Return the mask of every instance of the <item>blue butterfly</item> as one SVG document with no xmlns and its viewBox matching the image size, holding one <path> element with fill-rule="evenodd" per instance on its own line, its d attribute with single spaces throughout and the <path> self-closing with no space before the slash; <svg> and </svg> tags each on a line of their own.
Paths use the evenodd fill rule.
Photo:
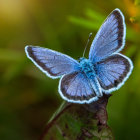
<svg viewBox="0 0 140 140">
<path fill-rule="evenodd" d="M 86 103 L 88 104 L 99 99 L 99 98 L 103 96 L 103 93 L 108 94 L 120 88 L 128 78 L 132 72 L 133 66 L 132 61 L 127 57 L 119 53 L 123 48 L 125 43 L 126 29 L 123 13 L 119 9 L 115 9 L 107 18 L 102 25 L 94 39 L 91 46 L 88 59 L 81 57 L 79 62 L 72 58 L 64 54 L 45 48 L 38 47 L 32 46 L 26 46 L 25 49 L 28 58 L 31 59 L 34 64 L 43 72 L 48 76 L 54 79 L 62 77 L 59 82 L 59 92 L 62 98 L 67 101 L 70 102 L 82 104 Z"/>
</svg>

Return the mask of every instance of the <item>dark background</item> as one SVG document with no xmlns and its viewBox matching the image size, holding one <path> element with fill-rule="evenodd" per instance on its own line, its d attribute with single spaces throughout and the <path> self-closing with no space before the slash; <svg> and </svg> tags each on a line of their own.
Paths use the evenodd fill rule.
<svg viewBox="0 0 140 140">
<path fill-rule="evenodd" d="M 65 53 L 76 59 L 82 54 L 90 32 L 93 32 L 93 38 L 104 20 L 110 12 L 116 8 L 120 8 L 125 16 L 127 29 L 126 44 L 122 52 L 124 54 L 131 58 L 134 64 L 134 69 L 131 76 L 120 90 L 113 92 L 113 96 L 110 98 L 107 109 L 108 111 L 108 122 L 117 140 L 135 140 L 139 139 L 140 125 L 140 4 L 140 0 L 134 0 L 82 0 L 37 0 L 0 0 L 0 140 L 33 140 L 38 139 L 45 125 L 49 119 L 62 102 L 62 100 L 58 92 L 58 80 L 53 80 L 47 77 L 26 57 L 24 49 L 25 45 L 37 45 L 45 47 Z M 85 55 L 88 55 L 89 46 Z"/>
</svg>

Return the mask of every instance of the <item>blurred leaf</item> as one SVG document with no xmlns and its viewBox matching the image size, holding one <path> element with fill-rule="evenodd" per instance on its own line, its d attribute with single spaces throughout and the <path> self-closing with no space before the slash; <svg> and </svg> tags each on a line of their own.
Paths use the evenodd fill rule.
<svg viewBox="0 0 140 140">
<path fill-rule="evenodd" d="M 94 30 L 97 30 L 99 27 L 100 23 L 96 22 L 98 21 L 95 22 L 87 20 L 83 18 L 71 16 L 69 16 L 68 20 L 73 23 L 77 25 L 79 25 L 86 28 Z"/>
<path fill-rule="evenodd" d="M 87 16 L 88 17 L 96 21 L 103 22 L 104 21 L 106 17 L 104 16 L 102 16 L 104 15 L 96 11 L 94 11 L 90 9 L 86 9 L 85 13 Z"/>
</svg>

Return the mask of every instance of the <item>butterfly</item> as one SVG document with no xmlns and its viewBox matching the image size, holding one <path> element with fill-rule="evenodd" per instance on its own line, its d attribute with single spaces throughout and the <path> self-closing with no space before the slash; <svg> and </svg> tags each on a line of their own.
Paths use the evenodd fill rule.
<svg viewBox="0 0 140 140">
<path fill-rule="evenodd" d="M 127 57 L 119 53 L 123 48 L 125 44 L 126 30 L 125 22 L 124 17 L 121 11 L 117 8 L 118 9 L 113 10 L 103 23 L 96 35 L 91 45 L 89 53 L 89 58 L 87 59 L 83 57 L 78 61 L 66 55 L 56 51 L 46 48 L 35 46 L 26 46 L 25 49 L 27 56 L 37 67 L 49 77 L 54 79 L 57 78 L 61 78 L 59 82 L 59 93 L 63 99 L 69 102 L 83 104 L 88 104 L 92 102 L 96 101 L 105 94 L 109 94 L 114 91 L 120 88 L 128 78 L 132 72 L 133 66 L 132 61 Z"/>
</svg>

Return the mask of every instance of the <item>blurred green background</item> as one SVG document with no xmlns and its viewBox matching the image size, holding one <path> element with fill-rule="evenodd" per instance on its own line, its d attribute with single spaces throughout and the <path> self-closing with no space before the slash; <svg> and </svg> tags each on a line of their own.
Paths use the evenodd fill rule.
<svg viewBox="0 0 140 140">
<path fill-rule="evenodd" d="M 53 80 L 47 77 L 26 57 L 24 49 L 25 45 L 38 45 L 62 52 L 71 56 L 77 60 L 82 54 L 90 32 L 93 32 L 93 38 L 94 36 L 104 20 L 110 12 L 116 8 L 120 8 L 125 16 L 127 29 L 126 42 L 125 49 L 121 52 L 131 58 L 134 64 L 134 69 L 129 79 L 121 89 L 115 92 L 108 102 L 108 122 L 113 131 L 116 140 L 136 140 L 140 139 L 140 59 L 140 0 L 82 0 L 60 0 L 62 1 L 54 0 L 0 0 L 0 140 L 36 140 L 40 136 L 45 125 L 54 112 L 62 102 L 62 100 L 57 90 L 58 84 L 58 80 Z M 89 54 L 87 49 L 86 56 Z"/>
</svg>

